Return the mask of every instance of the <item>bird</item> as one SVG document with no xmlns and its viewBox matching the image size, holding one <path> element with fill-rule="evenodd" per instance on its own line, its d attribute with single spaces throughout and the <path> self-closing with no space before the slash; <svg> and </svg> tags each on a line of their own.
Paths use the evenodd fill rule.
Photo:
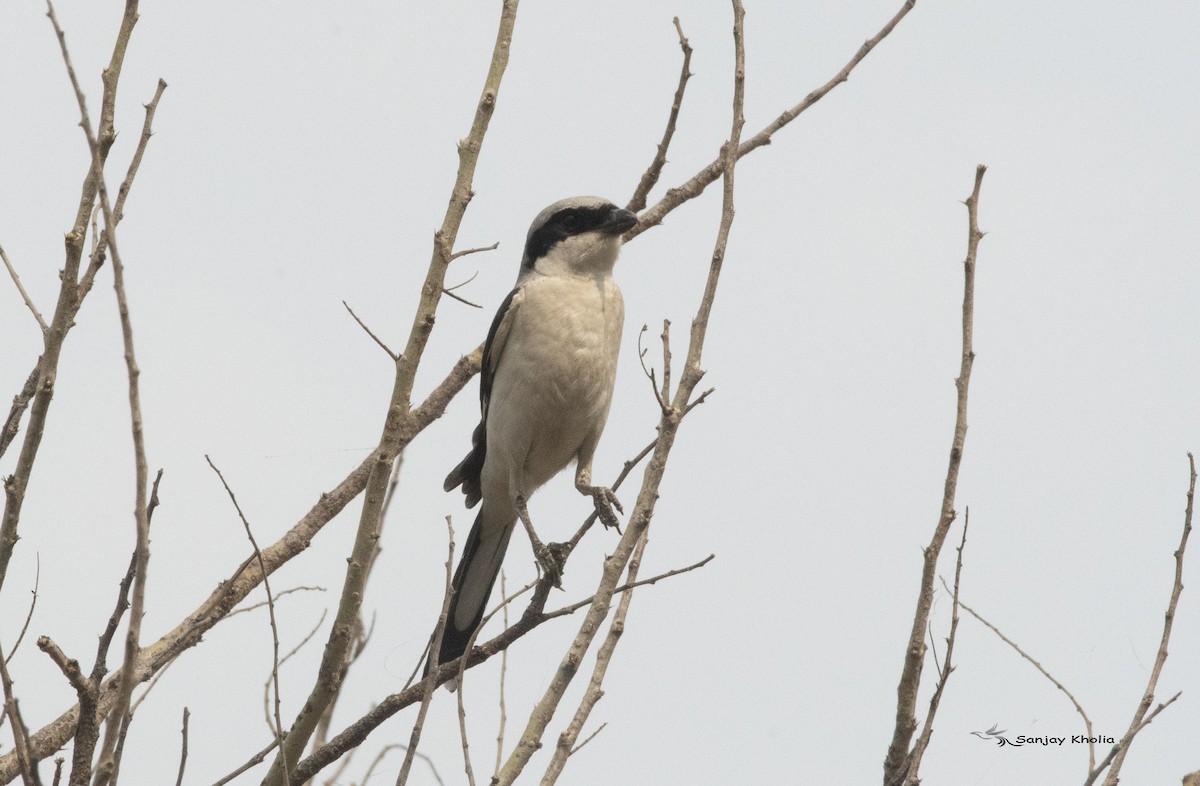
<svg viewBox="0 0 1200 786">
<path fill-rule="evenodd" d="M 585 196 L 559 200 L 538 213 L 528 231 L 516 284 L 499 307 L 486 338 L 480 374 L 481 419 L 473 434 L 471 452 L 448 474 L 443 488 L 448 492 L 461 487 L 468 510 L 482 502 L 452 580 L 453 592 L 435 666 L 459 659 L 481 621 L 516 522 L 520 519 L 528 533 L 539 565 L 558 585 L 561 568 L 558 553 L 540 543 L 526 508 L 529 496 L 575 460 L 575 489 L 591 498 L 601 520 L 609 527 L 618 524 L 613 508 L 623 511 L 612 489 L 592 484 L 593 459 L 611 406 L 624 320 L 623 296 L 612 275 L 625 232 L 637 224 L 636 214 L 600 197 Z"/>
</svg>

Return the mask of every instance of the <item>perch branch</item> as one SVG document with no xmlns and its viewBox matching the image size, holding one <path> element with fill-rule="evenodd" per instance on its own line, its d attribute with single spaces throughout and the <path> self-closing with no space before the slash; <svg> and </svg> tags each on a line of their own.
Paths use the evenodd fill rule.
<svg viewBox="0 0 1200 786">
<path fill-rule="evenodd" d="M 983 235 L 978 228 L 977 215 L 979 194 L 986 167 L 980 164 L 976 170 L 973 192 L 966 202 L 968 213 L 968 236 L 967 253 L 964 263 L 964 291 L 962 309 L 962 340 L 960 372 L 956 382 L 957 397 L 956 418 L 939 519 L 929 546 L 925 549 L 922 576 L 912 628 L 906 647 L 902 673 L 897 690 L 898 696 L 894 731 L 884 762 L 884 784 L 911 783 L 916 777 L 916 770 L 910 770 L 911 763 L 910 744 L 916 728 L 915 707 L 926 650 L 924 638 L 932 603 L 937 561 L 950 527 L 955 518 L 954 499 L 967 429 L 967 408 L 969 384 L 974 355 L 972 338 L 975 270 L 978 244 Z"/>
</svg>

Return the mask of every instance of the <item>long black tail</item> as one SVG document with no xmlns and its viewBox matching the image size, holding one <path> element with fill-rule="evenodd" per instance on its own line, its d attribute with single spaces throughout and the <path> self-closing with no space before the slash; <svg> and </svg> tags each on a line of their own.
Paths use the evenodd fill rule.
<svg viewBox="0 0 1200 786">
<path fill-rule="evenodd" d="M 512 530 L 512 521 L 485 521 L 486 506 L 479 513 L 469 534 L 452 582 L 453 591 L 441 644 L 436 663 L 439 665 L 457 659 L 463 654 L 470 639 L 482 621 L 492 589 L 498 575 Z"/>
</svg>

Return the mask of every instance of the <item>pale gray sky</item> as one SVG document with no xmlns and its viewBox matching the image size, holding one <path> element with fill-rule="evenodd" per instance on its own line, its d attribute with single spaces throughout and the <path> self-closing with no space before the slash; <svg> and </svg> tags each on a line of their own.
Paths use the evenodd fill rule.
<svg viewBox="0 0 1200 786">
<path fill-rule="evenodd" d="M 1198 451 L 1200 132 L 1200 7 L 1188 2 L 921 2 L 852 78 L 738 167 L 738 211 L 703 364 L 717 393 L 685 423 L 662 490 L 644 570 L 654 573 L 717 554 L 705 569 L 639 592 L 592 724 L 609 727 L 572 761 L 564 783 L 878 783 L 924 546 L 937 519 L 953 419 L 967 197 L 977 162 L 990 166 L 983 189 L 971 414 L 957 509 L 972 508 L 962 598 L 1001 626 L 1077 694 L 1101 735 L 1123 734 L 1155 658 L 1182 522 L 1189 450 Z M 140 364 L 150 464 L 166 468 L 154 532 L 145 638 L 157 637 L 190 611 L 248 552 L 241 526 L 202 456 L 210 453 L 236 490 L 261 542 L 272 541 L 374 446 L 390 388 L 391 364 L 342 309 L 343 298 L 386 340 L 401 346 L 491 49 L 498 4 L 144 3 L 122 80 L 112 178 L 123 172 L 158 77 L 169 83 L 120 234 Z M 483 311 L 446 301 L 417 386 L 419 396 L 480 339 L 513 280 L 527 223 L 551 200 L 588 192 L 626 200 L 660 137 L 681 58 L 670 18 L 677 14 L 697 53 L 677 136 L 659 193 L 711 161 L 728 130 L 732 51 L 726 2 L 525 2 L 459 246 L 501 245 L 457 263 L 450 276 Z M 8 646 L 21 626 L 39 555 L 42 579 L 31 635 L 49 634 L 69 653 L 89 663 L 132 544 L 132 465 L 119 328 L 107 270 L 71 332 L 17 549 L 0 603 L 0 639 Z M 0 9 L 0 240 L 43 313 L 50 313 L 87 152 L 53 33 L 39 3 L 25 0 Z M 440 481 L 466 450 L 477 413 L 474 383 L 411 447 L 366 606 L 377 627 L 339 705 L 338 728 L 405 681 L 437 615 L 447 513 L 463 537 L 472 519 Z M 1085 746 L 1000 748 L 969 734 L 997 724 L 1011 735 L 1076 735 L 1082 726 L 1067 700 L 988 631 L 964 617 L 951 681 L 923 769 L 926 784 L 1082 783 Z M 272 655 L 263 612 L 223 623 L 171 668 L 134 723 L 123 780 L 167 783 L 176 772 L 180 708 L 192 710 L 188 784 L 212 783 L 268 741 L 260 697 Z M 625 249 L 618 272 L 628 310 L 617 396 L 596 471 L 608 478 L 652 436 L 657 407 L 636 362 L 637 329 L 672 319 L 680 357 L 716 229 L 716 188 Z M 901 2 L 747 2 L 747 132 L 754 132 L 830 77 Z M 1193 545 L 1159 700 L 1184 692 L 1137 740 L 1122 782 L 1170 783 L 1199 766 L 1200 547 Z M 122 3 L 63 1 L 57 9 L 94 112 Z M 514 645 L 508 671 L 510 742 L 578 623 L 564 620 Z M 39 331 L 9 282 L 0 280 L 0 394 L 15 394 L 40 349 Z M 355 503 L 273 582 L 339 587 L 359 504 Z M 71 703 L 72 691 L 28 640 L 12 664 L 27 722 L 38 728 Z M 472 672 L 467 684 L 477 770 L 491 769 L 498 662 Z M 440 693 L 423 744 L 449 783 L 465 783 L 452 701 Z M 562 537 L 588 510 L 562 478 L 532 502 L 545 537 Z M 286 597 L 278 610 L 285 649 L 301 640 L 336 595 Z M 562 601 L 585 596 L 612 537 L 596 531 L 572 564 Z M 285 715 L 299 709 L 321 649 L 313 642 L 283 669 Z M 375 732 L 363 754 L 408 737 L 407 712 Z M 533 574 L 525 540 L 516 537 L 506 567 L 513 584 Z M 941 650 L 951 606 L 939 591 L 934 626 Z M 433 783 L 419 765 L 411 784 Z"/>
</svg>

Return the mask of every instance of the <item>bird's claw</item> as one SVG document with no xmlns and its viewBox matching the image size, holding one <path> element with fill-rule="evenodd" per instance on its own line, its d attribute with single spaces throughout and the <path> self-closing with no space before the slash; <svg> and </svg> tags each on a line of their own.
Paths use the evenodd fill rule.
<svg viewBox="0 0 1200 786">
<path fill-rule="evenodd" d="M 623 507 L 613 491 L 606 487 L 594 487 L 591 492 L 596 512 L 600 520 L 606 528 L 615 529 L 620 534 L 620 523 L 612 508 L 623 514 Z"/>
<path fill-rule="evenodd" d="M 565 558 L 561 548 L 562 544 L 553 543 L 548 546 L 539 543 L 534 550 L 537 562 L 544 576 L 548 578 L 553 586 L 562 589 L 562 581 L 563 565 Z"/>
</svg>

